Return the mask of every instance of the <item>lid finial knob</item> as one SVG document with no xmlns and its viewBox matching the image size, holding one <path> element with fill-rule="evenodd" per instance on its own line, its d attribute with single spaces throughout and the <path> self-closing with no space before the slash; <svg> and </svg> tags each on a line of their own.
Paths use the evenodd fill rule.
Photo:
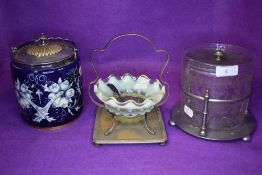
<svg viewBox="0 0 262 175">
<path fill-rule="evenodd" d="M 214 54 L 216 60 L 219 61 L 221 60 L 224 54 L 222 50 L 216 50 Z"/>
<path fill-rule="evenodd" d="M 48 38 L 44 33 L 41 33 L 41 37 L 40 35 L 39 40 L 40 41 L 42 42 L 42 46 L 43 45 L 47 44 L 44 42 L 49 39 Z"/>
<path fill-rule="evenodd" d="M 45 57 L 53 55 L 60 52 L 62 49 L 62 45 L 60 43 L 52 41 L 43 33 L 42 33 L 37 41 L 27 48 L 26 52 L 29 56 L 30 55 L 38 57 Z"/>
</svg>

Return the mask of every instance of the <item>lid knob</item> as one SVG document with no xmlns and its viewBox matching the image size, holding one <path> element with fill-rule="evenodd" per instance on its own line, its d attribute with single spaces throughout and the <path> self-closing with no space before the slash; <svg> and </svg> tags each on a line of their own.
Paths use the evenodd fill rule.
<svg viewBox="0 0 262 175">
<path fill-rule="evenodd" d="M 61 51 L 62 49 L 62 45 L 57 42 L 46 42 L 51 40 L 47 37 L 47 36 L 42 33 L 38 40 L 28 47 L 26 51 L 27 54 L 30 55 L 38 57 L 44 57 L 53 55 Z"/>
<path fill-rule="evenodd" d="M 216 50 L 214 54 L 216 60 L 219 61 L 221 60 L 224 54 L 222 50 Z"/>
<path fill-rule="evenodd" d="M 44 36 L 44 33 L 41 33 L 41 35 L 38 40 L 39 41 L 41 41 L 43 45 L 45 45 L 45 41 L 49 39 L 48 38 L 45 34 Z"/>
</svg>

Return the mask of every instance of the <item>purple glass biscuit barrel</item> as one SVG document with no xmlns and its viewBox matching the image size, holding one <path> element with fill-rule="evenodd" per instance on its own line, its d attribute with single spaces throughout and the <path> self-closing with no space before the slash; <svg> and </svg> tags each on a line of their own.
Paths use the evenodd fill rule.
<svg viewBox="0 0 262 175">
<path fill-rule="evenodd" d="M 182 93 L 180 102 L 174 107 L 170 121 L 170 125 L 177 126 L 186 132 L 192 135 L 206 139 L 215 140 L 232 140 L 241 138 L 245 141 L 249 141 L 251 138 L 250 134 L 256 129 L 256 123 L 254 118 L 248 109 L 249 99 L 251 92 L 251 88 L 253 72 L 252 61 L 254 55 L 245 49 L 237 46 L 222 44 L 208 44 L 196 47 L 187 50 L 184 57 L 182 77 L 182 85 L 181 89 Z"/>
<path fill-rule="evenodd" d="M 53 127 L 65 124 L 73 120 L 79 115 L 83 105 L 82 92 L 82 85 L 80 61 L 74 43 L 68 40 L 60 38 L 49 38 L 43 34 L 39 39 L 27 42 L 17 47 L 13 47 L 13 53 L 11 65 L 11 69 L 14 82 L 15 90 L 21 114 L 26 122 L 27 122 L 34 126 L 41 127 Z"/>
</svg>

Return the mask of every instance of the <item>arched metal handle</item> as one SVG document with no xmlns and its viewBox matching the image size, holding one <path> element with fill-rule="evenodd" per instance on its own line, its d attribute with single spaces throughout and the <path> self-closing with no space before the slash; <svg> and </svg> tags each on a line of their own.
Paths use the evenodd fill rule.
<svg viewBox="0 0 262 175">
<path fill-rule="evenodd" d="M 101 48 L 93 49 L 90 53 L 88 58 L 91 65 L 96 75 L 96 79 L 95 80 L 90 82 L 88 86 L 88 88 L 89 96 L 93 103 L 97 105 L 98 106 L 103 107 L 104 105 L 96 101 L 93 97 L 91 93 L 91 85 L 95 84 L 98 80 L 99 78 L 99 74 L 93 61 L 93 54 L 97 52 L 105 52 L 113 42 L 121 38 L 126 37 L 135 37 L 140 38 L 147 42 L 153 49 L 156 53 L 164 53 L 166 58 L 164 63 L 161 68 L 161 71 L 159 76 L 159 80 L 166 88 L 166 94 L 163 100 L 156 105 L 156 106 L 160 106 L 161 105 L 168 99 L 169 95 L 169 87 L 168 83 L 163 80 L 162 78 L 165 70 L 169 62 L 170 58 L 170 57 L 169 53 L 165 50 L 156 48 L 152 41 L 148 38 L 143 35 L 139 34 L 132 33 L 129 33 L 125 34 L 119 35 L 110 39 L 103 48 Z"/>
</svg>

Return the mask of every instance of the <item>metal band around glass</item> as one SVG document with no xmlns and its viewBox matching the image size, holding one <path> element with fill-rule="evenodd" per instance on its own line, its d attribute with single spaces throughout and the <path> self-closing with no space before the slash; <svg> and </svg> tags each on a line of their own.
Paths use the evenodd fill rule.
<svg viewBox="0 0 262 175">
<path fill-rule="evenodd" d="M 232 99 L 215 99 L 209 98 L 208 102 L 209 100 L 209 102 L 222 103 L 229 103 L 241 101 L 249 98 L 250 96 L 250 94 L 247 94 L 249 95 L 240 98 Z M 205 101 L 204 100 L 206 99 L 202 96 L 199 96 L 191 93 L 189 92 L 185 92 L 187 91 L 182 90 L 184 94 L 190 97 L 201 100 Z"/>
</svg>

